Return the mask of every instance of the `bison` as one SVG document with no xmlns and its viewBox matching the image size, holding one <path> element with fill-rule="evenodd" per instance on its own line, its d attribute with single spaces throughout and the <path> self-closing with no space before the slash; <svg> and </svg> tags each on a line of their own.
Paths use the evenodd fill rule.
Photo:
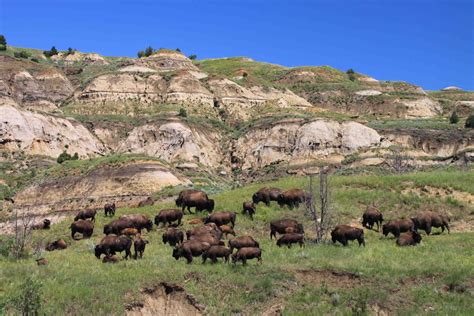
<svg viewBox="0 0 474 316">
<path fill-rule="evenodd" d="M 206 234 L 210 234 L 217 238 L 217 239 L 221 239 L 222 235 L 222 232 L 216 227 L 218 226 L 212 226 L 204 225 L 206 226 L 201 226 L 193 228 L 192 230 L 188 230 L 186 233 L 187 239 L 190 239 L 191 237 L 192 236 Z"/>
<path fill-rule="evenodd" d="M 382 226 L 382 232 L 384 236 L 388 236 L 389 233 L 391 233 L 397 238 L 402 232 L 406 232 L 414 230 L 414 224 L 412 220 L 408 219 L 402 219 L 400 220 L 391 220 Z"/>
<path fill-rule="evenodd" d="M 223 225 L 219 226 L 219 229 L 225 236 L 227 238 L 229 234 L 236 236 L 235 232 L 233 228 L 227 225 Z"/>
<path fill-rule="evenodd" d="M 209 233 L 207 234 L 203 234 L 190 236 L 189 240 L 194 240 L 196 241 L 205 242 L 211 245 L 224 245 L 224 242 L 217 238 L 213 235 Z"/>
<path fill-rule="evenodd" d="M 220 245 L 212 245 L 211 247 L 202 254 L 202 263 L 204 264 L 208 258 L 210 259 L 212 263 L 216 263 L 217 262 L 217 258 L 224 258 L 224 261 L 227 263 L 231 254 L 231 253 L 230 249 L 224 246 Z"/>
<path fill-rule="evenodd" d="M 183 231 L 180 230 L 175 228 L 168 228 L 166 232 L 162 234 L 162 240 L 164 244 L 168 243 L 173 247 L 177 245 L 177 244 L 181 244 L 184 240 L 184 235 Z"/>
<path fill-rule="evenodd" d="M 282 192 L 282 190 L 278 188 L 269 188 L 265 187 L 260 189 L 260 190 L 253 194 L 252 199 L 253 203 L 257 204 L 260 202 L 262 202 L 269 206 L 271 201 L 278 201 L 278 197 Z"/>
<path fill-rule="evenodd" d="M 117 252 L 121 252 L 125 251 L 125 259 L 132 256 L 130 251 L 132 244 L 132 240 L 125 236 L 108 235 L 103 238 L 99 244 L 95 246 L 95 256 L 99 259 L 102 254 L 108 255 L 112 255 Z"/>
<path fill-rule="evenodd" d="M 415 246 L 415 245 L 420 243 L 422 239 L 421 235 L 418 232 L 414 231 L 410 231 L 412 232 L 408 232 L 400 234 L 395 243 L 399 246 Z"/>
<path fill-rule="evenodd" d="M 104 210 L 105 216 L 111 216 L 111 217 L 115 215 L 116 206 L 115 203 L 109 203 L 104 205 Z"/>
<path fill-rule="evenodd" d="M 150 242 L 140 237 L 142 236 L 138 235 L 134 237 L 134 259 L 138 259 L 138 257 L 142 258 L 145 250 L 146 244 L 148 244 Z"/>
<path fill-rule="evenodd" d="M 238 237 L 228 241 L 228 247 L 230 248 L 231 252 L 232 253 L 234 249 L 240 249 L 246 247 L 255 247 L 259 248 L 259 243 L 250 236 L 242 236 Z"/>
<path fill-rule="evenodd" d="M 252 202 L 250 202 L 246 201 L 248 202 L 243 202 L 243 207 L 242 214 L 248 214 L 251 219 L 252 221 L 253 219 L 253 215 L 255 214 L 256 210 L 255 204 Z"/>
<path fill-rule="evenodd" d="M 71 235 L 74 240 L 75 238 L 75 234 L 80 232 L 83 236 L 83 238 L 89 238 L 92 236 L 93 232 L 94 226 L 92 222 L 87 220 L 80 220 L 73 222 L 70 227 L 71 231 Z"/>
<path fill-rule="evenodd" d="M 261 249 L 257 247 L 244 247 L 240 249 L 236 252 L 236 253 L 232 255 L 232 261 L 234 265 L 237 261 L 242 261 L 243 265 L 246 265 L 247 260 L 257 258 L 260 263 L 262 262 L 261 253 Z"/>
<path fill-rule="evenodd" d="M 74 219 L 74 221 L 76 221 L 80 219 L 84 220 L 89 219 L 93 222 L 95 222 L 96 210 L 83 210 L 78 213 Z"/>
<path fill-rule="evenodd" d="M 124 235 L 129 237 L 134 236 L 135 236 L 140 233 L 139 232 L 136 228 L 125 228 L 120 231 L 120 235 Z"/>
<path fill-rule="evenodd" d="M 204 223 L 206 224 L 210 223 L 214 223 L 218 226 L 221 226 L 230 223 L 234 228 L 236 219 L 236 213 L 234 212 L 229 212 L 225 211 L 227 212 L 218 212 L 210 215 L 205 218 Z"/>
<path fill-rule="evenodd" d="M 46 251 L 62 250 L 67 248 L 67 246 L 66 242 L 62 239 L 59 239 L 53 242 L 48 243 L 45 249 L 46 249 Z"/>
<path fill-rule="evenodd" d="M 104 258 L 102 260 L 103 263 L 116 263 L 120 261 L 120 258 L 116 255 L 109 255 L 111 254 L 104 256 Z"/>
<path fill-rule="evenodd" d="M 411 219 L 414 225 L 414 231 L 420 229 L 425 231 L 427 235 L 431 234 L 432 227 L 441 228 L 443 233 L 446 227 L 449 235 L 450 231 L 449 224 L 450 218 L 444 214 L 440 214 L 430 211 L 426 211 L 418 214 Z"/>
<path fill-rule="evenodd" d="M 174 248 L 172 256 L 177 260 L 182 257 L 186 258 L 188 264 L 192 263 L 194 257 L 200 256 L 209 249 L 211 245 L 207 243 L 194 240 L 189 240 L 184 242 L 180 245 Z"/>
<path fill-rule="evenodd" d="M 159 226 L 162 222 L 164 226 L 166 224 L 170 225 L 173 222 L 177 221 L 177 225 L 179 226 L 184 215 L 183 211 L 182 211 L 178 209 L 165 209 L 160 211 L 158 215 L 157 214 L 154 220 L 155 224 L 155 225 Z"/>
<path fill-rule="evenodd" d="M 377 231 L 379 231 L 383 221 L 383 214 L 374 207 L 369 207 L 364 213 L 362 217 L 362 225 L 367 228 L 369 229 L 373 229 L 374 224 L 377 224 Z"/>
<path fill-rule="evenodd" d="M 347 225 L 338 225 L 332 230 L 331 235 L 333 243 L 337 243 L 335 242 L 337 241 L 344 245 L 342 246 L 347 246 L 349 241 L 353 240 L 357 240 L 359 244 L 359 246 L 364 245 L 365 247 L 364 233 L 363 229 L 358 228 Z"/>
<path fill-rule="evenodd" d="M 153 198 L 149 197 L 148 198 L 139 202 L 138 207 L 150 206 L 154 205 L 154 201 L 155 202 Z"/>
<path fill-rule="evenodd" d="M 111 234 L 120 235 L 122 231 L 129 228 L 133 228 L 136 229 L 133 222 L 129 220 L 125 219 L 117 219 L 105 225 L 104 224 L 103 232 L 106 236 L 107 235 Z M 139 230 L 137 229 L 137 231 L 141 231 Z"/>
<path fill-rule="evenodd" d="M 184 190 L 180 192 L 178 197 L 176 200 L 176 206 L 182 207 L 183 213 L 186 207 L 188 211 L 191 215 L 190 207 L 195 207 L 197 213 L 201 211 L 206 210 L 211 213 L 214 209 L 214 200 L 208 198 L 208 195 L 204 192 L 199 190 L 187 189 L 189 190 Z"/>
<path fill-rule="evenodd" d="M 298 208 L 300 203 L 306 202 L 310 200 L 310 195 L 306 192 L 300 189 L 290 189 L 279 194 L 277 200 L 280 207 L 287 206 L 291 209 L 295 207 Z"/>
<path fill-rule="evenodd" d="M 283 245 L 287 245 L 289 249 L 291 247 L 293 243 L 298 243 L 302 248 L 304 245 L 304 236 L 303 234 L 293 233 L 287 233 L 280 237 L 277 241 L 277 246 L 280 247 Z"/>
<path fill-rule="evenodd" d="M 43 222 L 36 224 L 32 225 L 31 228 L 31 229 L 36 230 L 46 229 L 50 229 L 51 223 L 52 222 L 48 219 L 44 219 Z"/>
<path fill-rule="evenodd" d="M 148 217 L 148 216 L 141 214 L 130 214 L 128 215 L 124 215 L 119 218 L 120 219 L 129 221 L 133 224 L 129 227 L 133 227 L 137 229 L 140 233 L 142 229 L 146 229 L 149 233 L 153 228 L 153 223 Z"/>
<path fill-rule="evenodd" d="M 272 240 L 272 237 L 276 237 L 276 233 L 283 234 L 287 233 L 287 229 L 291 227 L 294 229 L 293 233 L 297 233 L 304 234 L 304 232 L 303 225 L 292 219 L 283 219 L 279 220 L 271 221 L 270 226 L 270 237 Z"/>
</svg>

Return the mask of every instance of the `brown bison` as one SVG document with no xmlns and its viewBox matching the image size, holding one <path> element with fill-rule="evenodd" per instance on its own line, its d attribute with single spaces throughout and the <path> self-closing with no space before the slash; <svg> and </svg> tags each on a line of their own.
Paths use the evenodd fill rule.
<svg viewBox="0 0 474 316">
<path fill-rule="evenodd" d="M 38 266 L 42 265 L 46 265 L 48 264 L 48 260 L 45 258 L 38 258 L 40 259 L 36 259 L 37 264 Z"/>
<path fill-rule="evenodd" d="M 197 225 L 202 224 L 204 223 L 204 219 L 202 218 L 195 218 L 190 220 L 189 219 L 188 224 L 193 225 Z"/>
<path fill-rule="evenodd" d="M 235 232 L 233 228 L 227 225 L 223 225 L 219 226 L 219 229 L 225 236 L 227 238 L 229 234 L 236 236 Z"/>
<path fill-rule="evenodd" d="M 427 235 L 431 234 L 432 227 L 441 228 L 443 233 L 446 227 L 449 235 L 450 231 L 449 224 L 450 218 L 444 214 L 440 214 L 430 211 L 426 211 L 418 214 L 411 219 L 414 225 L 414 231 L 420 229 L 425 231 Z"/>
<path fill-rule="evenodd" d="M 224 246 L 220 245 L 213 245 L 201 255 L 203 260 L 202 263 L 204 264 L 208 258 L 210 259 L 212 263 L 216 263 L 217 262 L 217 258 L 224 258 L 224 261 L 227 263 L 231 254 L 231 253 L 230 249 Z"/>
<path fill-rule="evenodd" d="M 87 220 L 80 220 L 73 222 L 70 227 L 71 231 L 71 235 L 74 240 L 75 238 L 75 234 L 80 232 L 83 236 L 83 238 L 89 238 L 92 236 L 93 232 L 94 226 L 92 222 Z"/>
<path fill-rule="evenodd" d="M 287 206 L 291 209 L 295 207 L 298 208 L 300 203 L 308 202 L 310 198 L 310 195 L 306 192 L 300 189 L 290 189 L 279 194 L 278 197 L 278 204 L 282 207 L 286 205 Z"/>
<path fill-rule="evenodd" d="M 237 213 L 233 212 L 223 211 L 225 212 L 217 212 L 210 215 L 205 218 L 204 221 L 205 224 L 211 223 L 215 223 L 217 226 L 221 226 L 230 223 L 234 228 L 236 219 L 236 214 Z"/>
<path fill-rule="evenodd" d="M 180 230 L 175 228 L 168 228 L 166 232 L 162 234 L 162 240 L 164 244 L 168 243 L 173 247 L 177 245 L 177 244 L 181 244 L 184 240 L 184 235 L 183 231 Z"/>
<path fill-rule="evenodd" d="M 93 222 L 95 222 L 96 210 L 83 210 L 78 213 L 74 219 L 74 221 L 76 221 L 80 219 L 84 220 L 89 219 Z"/>
<path fill-rule="evenodd" d="M 222 232 L 216 227 L 218 226 L 211 226 L 205 225 L 203 226 L 199 226 L 187 231 L 186 232 L 187 239 L 189 239 L 193 236 L 197 235 L 210 234 L 220 240 L 222 236 Z"/>
<path fill-rule="evenodd" d="M 252 202 L 250 202 L 246 201 L 248 202 L 243 202 L 243 207 L 242 214 L 248 214 L 251 219 L 252 221 L 253 219 L 253 215 L 255 214 L 256 210 L 255 204 Z"/>
<path fill-rule="evenodd" d="M 52 222 L 48 219 L 44 219 L 43 222 L 36 224 L 33 225 L 32 224 L 31 229 L 35 230 L 50 229 L 51 223 Z"/>
<path fill-rule="evenodd" d="M 283 219 L 279 220 L 271 221 L 270 226 L 270 237 L 272 240 L 272 237 L 276 237 L 276 233 L 283 234 L 287 233 L 287 229 L 290 227 L 294 228 L 294 233 L 297 233 L 304 234 L 304 232 L 303 225 L 292 219 Z"/>
<path fill-rule="evenodd" d="M 138 207 L 150 206 L 154 205 L 154 201 L 155 202 L 153 198 L 149 197 L 148 198 L 139 202 Z"/>
<path fill-rule="evenodd" d="M 421 235 L 418 232 L 414 231 L 410 231 L 412 232 L 408 232 L 400 234 L 395 243 L 399 246 L 415 246 L 415 245 L 420 243 L 422 239 Z"/>
<path fill-rule="evenodd" d="M 125 251 L 125 259 L 132 256 L 130 251 L 132 244 L 132 240 L 125 236 L 107 235 L 101 240 L 99 244 L 95 246 L 95 256 L 99 259 L 102 254 L 109 255 L 113 255 L 117 252 L 121 252 Z"/>
<path fill-rule="evenodd" d="M 105 216 L 113 216 L 115 215 L 116 207 L 115 203 L 109 203 L 104 205 L 104 210 Z"/>
<path fill-rule="evenodd" d="M 414 224 L 412 220 L 408 219 L 403 219 L 399 220 L 391 220 L 382 226 L 382 232 L 384 236 L 388 236 L 389 233 L 391 233 L 396 237 L 398 237 L 402 232 L 406 232 L 414 230 Z"/>
<path fill-rule="evenodd" d="M 236 253 L 232 255 L 232 261 L 234 265 L 237 261 L 242 261 L 243 265 L 246 265 L 247 260 L 257 258 L 260 263 L 262 262 L 261 253 L 261 249 L 257 247 L 244 247 L 240 249 L 236 252 Z"/>
<path fill-rule="evenodd" d="M 104 258 L 102 260 L 103 263 L 116 263 L 120 261 L 120 258 L 116 255 L 112 255 L 111 254 L 104 256 Z"/>
<path fill-rule="evenodd" d="M 120 231 L 120 235 L 124 235 L 129 237 L 138 235 L 139 233 L 139 231 L 135 228 L 125 228 Z"/>
<path fill-rule="evenodd" d="M 138 259 L 138 257 L 141 259 L 145 250 L 146 244 L 150 243 L 149 242 L 149 241 L 142 238 L 141 237 L 140 235 L 136 235 L 133 242 L 134 244 L 134 259 Z"/>
<path fill-rule="evenodd" d="M 191 213 L 190 207 L 195 207 L 197 213 L 201 211 L 206 210 L 211 213 L 214 209 L 214 200 L 208 198 L 208 195 L 204 192 L 199 190 L 187 189 L 189 190 L 184 190 L 180 192 L 178 197 L 176 200 L 176 206 L 182 207 L 183 213 L 186 207 L 189 213 Z"/>
<path fill-rule="evenodd" d="M 238 237 L 228 241 L 228 247 L 230 248 L 231 252 L 232 253 L 234 249 L 240 249 L 244 247 L 255 247 L 259 248 L 259 243 L 250 236 L 242 236 Z"/>
<path fill-rule="evenodd" d="M 338 225 L 332 230 L 331 235 L 333 243 L 336 243 L 336 241 L 340 242 L 343 246 L 347 246 L 349 241 L 353 240 L 357 240 L 359 244 L 359 246 L 364 245 L 365 247 L 364 233 L 363 229 L 358 228 L 347 225 Z"/>
<path fill-rule="evenodd" d="M 62 250 L 67 248 L 67 246 L 66 242 L 62 239 L 59 239 L 53 242 L 48 243 L 45 249 L 46 249 L 46 251 Z"/>
<path fill-rule="evenodd" d="M 116 219 L 109 223 L 105 225 L 104 224 L 103 232 L 106 236 L 107 235 L 111 234 L 120 235 L 122 231 L 129 228 L 133 228 L 136 229 L 133 222 L 129 220 L 125 219 Z M 139 231 L 138 228 L 137 231 Z"/>
<path fill-rule="evenodd" d="M 252 199 L 253 203 L 257 204 L 260 202 L 262 202 L 269 206 L 271 201 L 278 201 L 278 197 L 282 192 L 282 190 L 278 188 L 269 188 L 265 187 L 260 189 L 260 190 L 253 194 Z"/>
<path fill-rule="evenodd" d="M 180 245 L 174 248 L 172 256 L 177 260 L 182 257 L 186 259 L 188 264 L 192 263 L 194 257 L 200 256 L 209 249 L 211 245 L 207 243 L 194 240 L 189 240 L 184 242 Z"/>
<path fill-rule="evenodd" d="M 182 211 L 178 209 L 165 209 L 160 211 L 158 215 L 157 214 L 154 220 L 155 224 L 155 225 L 159 226 L 162 222 L 163 226 L 167 224 L 169 225 L 174 222 L 177 221 L 177 225 L 179 226 L 184 215 L 183 211 Z"/>
<path fill-rule="evenodd" d="M 141 214 L 130 214 L 128 215 L 124 215 L 119 218 L 120 219 L 127 220 L 131 222 L 132 224 L 133 225 L 129 227 L 133 227 L 137 229 L 140 233 L 142 229 L 146 229 L 149 233 L 153 228 L 153 223 L 148 217 L 148 216 Z"/>
<path fill-rule="evenodd" d="M 304 246 L 304 236 L 303 234 L 293 233 L 287 233 L 280 237 L 277 241 L 277 246 L 280 247 L 283 245 L 287 245 L 289 249 L 293 245 L 291 244 L 296 243 L 300 244 L 300 248 Z"/>
<path fill-rule="evenodd" d="M 224 242 L 213 235 L 209 233 L 207 234 L 203 234 L 190 236 L 189 240 L 193 240 L 203 242 L 205 242 L 211 245 L 224 245 Z"/>
<path fill-rule="evenodd" d="M 378 210 L 374 207 L 368 207 L 366 211 L 364 213 L 362 217 L 362 225 L 367 228 L 369 229 L 373 229 L 374 224 L 377 224 L 377 231 L 379 231 L 383 221 L 383 214 Z"/>
</svg>

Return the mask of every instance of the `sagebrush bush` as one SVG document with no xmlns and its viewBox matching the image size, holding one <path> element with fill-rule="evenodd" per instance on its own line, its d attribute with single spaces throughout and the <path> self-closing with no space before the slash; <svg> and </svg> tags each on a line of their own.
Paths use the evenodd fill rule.
<svg viewBox="0 0 474 316">
<path fill-rule="evenodd" d="M 474 114 L 470 114 L 465 123 L 465 127 L 468 128 L 474 128 Z"/>
</svg>

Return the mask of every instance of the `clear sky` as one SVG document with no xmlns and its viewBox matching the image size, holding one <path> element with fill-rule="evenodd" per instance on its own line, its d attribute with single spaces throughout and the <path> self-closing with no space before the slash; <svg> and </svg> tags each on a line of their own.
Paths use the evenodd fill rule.
<svg viewBox="0 0 474 316">
<path fill-rule="evenodd" d="M 91 0 L 0 0 L 0 33 L 5 35 L 9 44 L 16 46 L 47 49 L 54 45 L 59 49 L 76 48 L 82 51 L 115 56 L 136 56 L 137 51 L 149 45 L 154 47 L 179 48 L 186 54 L 197 54 L 199 59 L 219 57 L 248 56 L 254 59 L 289 66 L 314 65 L 328 65 L 344 70 L 350 68 L 382 80 L 401 80 L 420 85 L 426 89 L 439 89 L 449 85 L 455 85 L 468 90 L 474 90 L 474 0 L 345 0 L 306 1 L 296 0 L 281 1 L 243 0 L 170 0 L 166 1 L 152 0 L 121 1 Z"/>
</svg>

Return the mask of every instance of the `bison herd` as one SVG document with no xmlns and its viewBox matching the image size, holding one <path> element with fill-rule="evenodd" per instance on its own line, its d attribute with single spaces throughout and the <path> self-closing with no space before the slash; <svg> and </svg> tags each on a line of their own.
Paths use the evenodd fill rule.
<svg viewBox="0 0 474 316">
<path fill-rule="evenodd" d="M 142 258 L 148 241 L 141 236 L 142 230 L 153 231 L 153 225 L 165 228 L 162 238 L 162 242 L 172 247 L 172 257 L 178 260 L 182 257 L 188 263 L 192 263 L 194 257 L 201 257 L 204 264 L 208 259 L 215 264 L 220 258 L 226 263 L 231 260 L 234 264 L 241 261 L 244 266 L 250 258 L 262 262 L 262 250 L 258 241 L 248 235 L 237 235 L 234 229 L 237 221 L 237 212 L 225 211 L 214 212 L 215 203 L 204 191 L 189 189 L 180 192 L 175 202 L 180 209 L 163 209 L 155 217 L 153 222 L 148 216 L 141 214 L 133 214 L 123 215 L 103 226 L 104 237 L 94 248 L 95 256 L 99 259 L 104 255 L 102 261 L 113 263 L 121 260 L 116 253 L 124 253 L 124 259 L 132 258 L 137 259 Z M 377 232 L 382 228 L 383 236 L 394 235 L 398 246 L 407 246 L 419 244 L 422 238 L 417 230 L 424 230 L 428 236 L 433 226 L 449 232 L 449 217 L 433 212 L 423 212 L 410 219 L 391 220 L 385 223 L 383 215 L 377 208 L 369 206 L 362 217 L 362 226 L 372 230 L 377 225 Z M 273 200 L 281 206 L 287 206 L 291 209 L 309 201 L 310 197 L 308 193 L 299 189 L 282 190 L 277 188 L 268 188 L 264 187 L 252 195 L 252 201 L 245 201 L 242 205 L 242 214 L 249 216 L 253 220 L 258 204 L 262 202 L 269 206 Z M 289 248 L 294 244 L 305 247 L 305 234 L 303 225 L 296 220 L 286 218 L 269 222 L 270 239 L 280 237 L 275 241 L 278 247 L 285 246 Z M 78 233 L 84 238 L 91 238 L 94 228 L 97 210 L 85 210 L 78 212 L 70 226 L 72 240 L 76 240 Z M 364 230 L 353 226 L 340 224 L 331 231 L 332 242 L 347 246 L 349 241 L 357 241 L 359 245 L 365 246 Z M 195 208 L 195 212 L 208 211 L 208 216 L 191 220 L 187 223 L 198 225 L 184 232 L 181 228 L 186 209 L 192 215 L 191 208 Z M 47 244 L 46 251 L 66 249 L 68 245 L 62 238 Z M 117 206 L 113 203 L 104 205 L 104 215 L 114 217 Z M 51 222 L 45 219 L 36 229 L 49 229 Z M 153 205 L 153 200 L 149 199 L 143 205 Z M 134 252 L 132 256 L 132 245 Z"/>
</svg>

